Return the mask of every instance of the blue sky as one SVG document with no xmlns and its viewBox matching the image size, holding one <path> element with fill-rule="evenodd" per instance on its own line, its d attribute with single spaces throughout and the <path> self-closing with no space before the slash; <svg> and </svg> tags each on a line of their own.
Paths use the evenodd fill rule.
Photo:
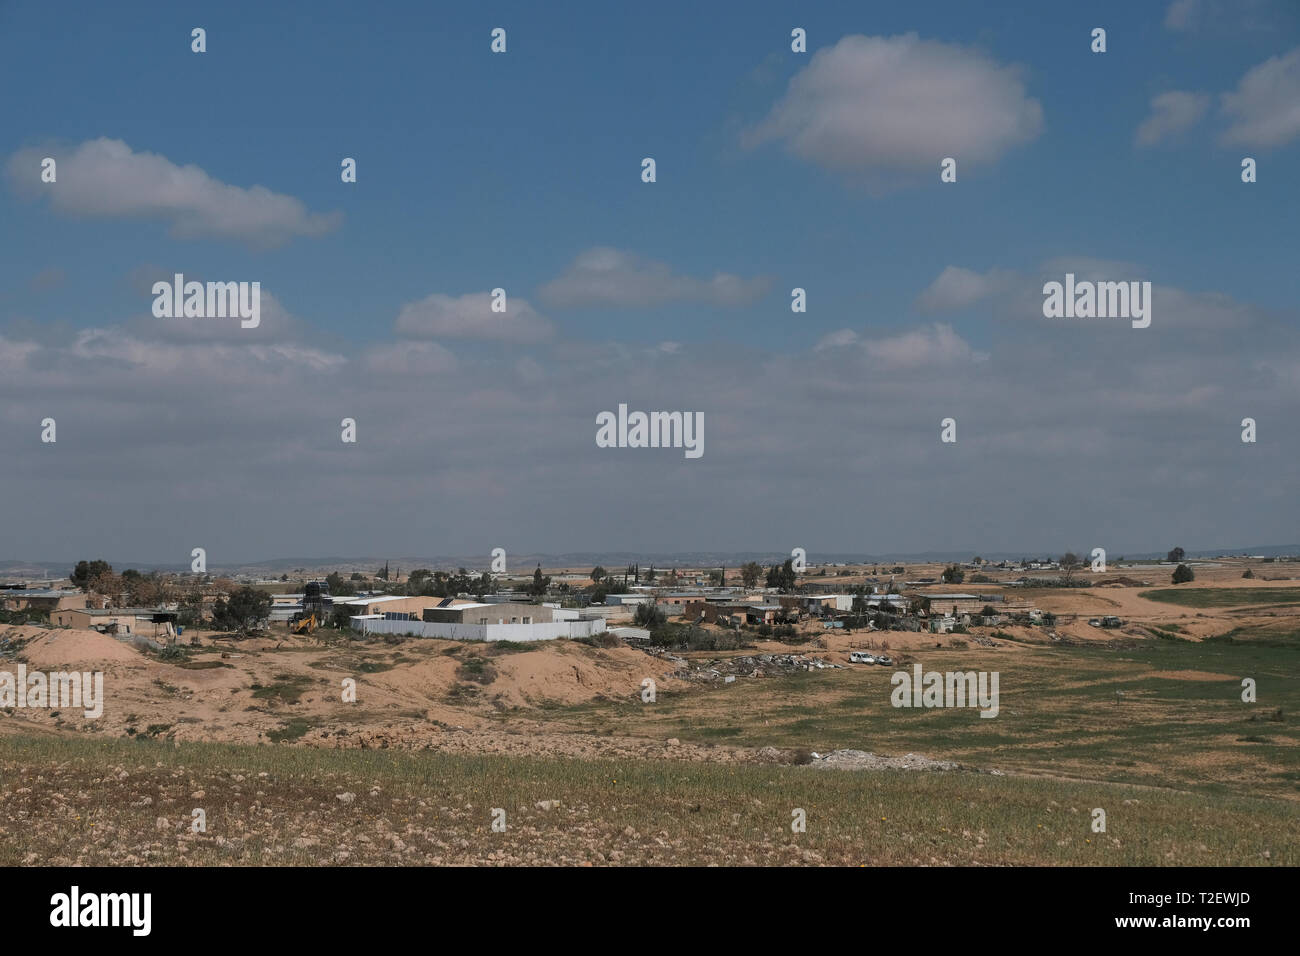
<svg viewBox="0 0 1300 956">
<path fill-rule="evenodd" d="M 1211 122 L 1164 148 L 1134 149 L 1133 131 L 1163 87 L 1228 91 L 1252 65 L 1285 48 L 1278 30 L 1176 32 L 1163 28 L 1164 4 L 1088 4 L 1086 12 L 1044 12 L 1040 3 L 1005 4 L 997 12 L 961 1 L 868 9 L 859 3 L 655 4 L 645 9 L 600 3 L 366 6 L 326 2 L 309 6 L 252 4 L 133 4 L 128 16 L 99 4 L 9 4 L 3 18 L 9 74 L 32 79 L 6 106 L 8 147 L 111 137 L 243 187 L 258 184 L 299 198 L 313 211 L 345 214 L 337 232 L 264 252 L 226 241 L 171 242 L 158 222 L 70 221 L 7 195 L 1 208 L 12 248 L 1 266 L 12 313 L 57 313 L 76 325 L 104 319 L 77 307 L 91 297 L 111 316 L 138 308 L 138 296 L 120 278 L 144 262 L 214 275 L 257 275 L 293 310 L 355 342 L 385 330 L 402 304 L 436 290 L 456 294 L 497 286 L 529 294 L 592 244 L 633 249 L 689 273 L 773 276 L 773 293 L 751 309 L 642 310 L 615 318 L 591 309 L 555 317 L 571 334 L 637 340 L 746 339 L 785 347 L 807 332 L 830 332 L 856 313 L 888 326 L 907 320 L 915 296 L 951 261 L 981 270 L 1074 253 L 1140 263 L 1155 280 L 1214 288 L 1273 307 L 1295 302 L 1300 286 L 1292 249 L 1277 240 L 1293 211 L 1295 146 L 1261 152 L 1261 183 L 1244 191 L 1235 172 L 1242 150 L 1214 145 Z M 937 181 L 875 197 L 770 145 L 743 150 L 736 130 L 759 120 L 808 57 L 789 52 L 790 26 L 808 29 L 812 53 L 852 32 L 887 36 L 916 31 L 926 38 L 978 46 L 1003 63 L 1023 66 L 1026 92 L 1044 105 L 1044 133 L 990 169 L 963 171 L 955 190 Z M 57 293 L 37 296 L 22 287 L 43 268 L 65 268 L 69 279 Z M 783 289 L 809 287 L 813 306 L 794 328 Z M 1299 35 L 1300 12 L 1280 4 L 1270 21 Z M 338 161 L 356 156 L 361 174 L 355 187 L 339 182 Z M 655 156 L 661 175 L 653 186 L 638 180 L 641 156 Z M 489 30 L 508 28 L 508 54 L 488 53 Z M 1090 53 L 1089 30 L 1108 26 L 1108 53 Z M 208 53 L 189 52 L 191 25 L 208 30 Z"/>
<path fill-rule="evenodd" d="M 394 325 L 404 307 L 433 295 L 457 298 L 500 286 L 532 307 L 546 330 L 527 343 L 461 334 L 416 336 L 433 364 L 465 376 L 448 395 L 469 396 L 490 370 L 514 369 L 528 382 L 571 358 L 604 367 L 639 350 L 700 358 L 701 368 L 673 367 L 630 396 L 595 394 L 590 414 L 623 401 L 673 400 L 710 368 L 703 356 L 725 355 L 756 373 L 787 355 L 837 375 L 881 378 L 883 392 L 836 398 L 852 409 L 887 410 L 889 368 L 839 368 L 834 335 L 853 333 L 856 348 L 918 332 L 948 360 L 1006 373 L 1033 354 L 1089 372 L 1074 356 L 1096 342 L 1097 382 L 1117 363 L 1162 360 L 1170 339 L 1025 325 L 1041 275 L 1074 260 L 1114 278 L 1149 280 L 1208 310 L 1179 342 L 1189 356 L 1235 355 L 1240 337 L 1213 310 L 1249 310 L 1261 352 L 1289 356 L 1300 288 L 1294 242 L 1300 131 L 1266 125 L 1295 92 L 1288 54 L 1300 48 L 1300 9 L 1290 3 L 1177 0 L 1171 3 L 846 3 L 196 4 L 0 3 L 0 51 L 6 77 L 0 149 L 9 177 L 0 193 L 0 333 L 30 371 L 59 366 L 58 347 L 81 331 L 132 328 L 138 345 L 151 300 L 141 275 L 257 280 L 297 324 L 297 337 L 354 366 L 369 347 L 407 348 Z M 1042 115 L 1012 136 L 954 136 L 952 152 L 919 150 L 905 115 L 856 144 L 898 136 L 900 163 L 850 156 L 846 167 L 797 148 L 791 135 L 754 136 L 786 104 L 796 126 L 821 103 L 794 95 L 800 77 L 835 50 L 843 66 L 899 52 L 904 83 L 928 83 L 934 64 L 964 63 L 1006 116 Z M 30 156 L 67 156 L 103 137 L 242 191 L 258 185 L 301 203 L 307 215 L 340 216 L 332 227 L 269 242 L 250 229 L 198 239 L 175 235 L 171 214 L 148 214 L 142 195 L 114 214 L 93 214 L 32 191 Z M 689 290 L 671 300 L 590 301 L 543 293 L 586 251 L 609 247 L 684 280 Z M 734 527 L 737 505 L 708 502 L 697 540 L 609 540 L 519 511 L 529 547 L 720 547 L 711 528 Z M 974 525 L 947 539 L 952 516 L 929 528 L 891 531 L 894 549 L 1054 547 L 1053 534 L 989 543 Z M 666 483 L 700 475 L 659 459 L 552 493 L 578 504 L 643 474 L 651 501 Z M 1200 114 L 1145 146 L 1134 141 L 1157 96 L 1173 90 L 1201 100 Z M 516 502 L 545 494 L 543 478 L 492 473 L 496 480 L 444 477 L 464 507 L 489 505 L 466 489 L 490 486 Z M 948 267 L 989 278 L 986 293 L 935 310 L 917 302 Z M 767 416 L 774 429 L 835 419 L 805 376 L 795 379 L 792 407 Z M 387 547 L 361 513 L 311 544 L 325 553 Z M 1242 356 L 1239 379 L 1210 383 L 1220 396 L 1252 383 L 1280 408 L 1295 408 L 1285 372 L 1261 385 L 1257 366 Z M 753 379 L 700 400 L 720 424 L 745 422 Z M 79 385 L 35 377 L 13 398 L 74 408 Z M 1253 539 L 1274 524 L 1260 511 L 1249 527 L 1211 523 L 1190 547 Z M 549 448 L 591 441 L 562 418 L 531 426 Z M 408 552 L 438 532 L 473 550 L 471 532 L 392 525 Z M 791 515 L 828 549 L 853 550 L 857 535 Z M 719 272 L 759 290 L 722 302 L 700 288 Z M 51 477 L 36 465 L 7 474 L 12 489 L 38 495 Z M 1160 548 L 1173 514 L 1133 533 L 1130 550 Z M 722 459 L 712 481 L 752 482 L 753 459 Z M 285 552 L 272 534 L 230 545 L 243 559 Z M 85 542 L 70 526 L 51 555 L 113 536 L 113 526 L 100 520 Z M 290 386 L 272 371 L 251 387 L 268 407 Z M 151 360 L 114 354 L 121 374 L 148 381 Z M 954 376 L 925 360 L 895 371 L 901 379 Z M 150 430 L 127 409 L 96 428 Z M 957 156 L 958 183 L 938 181 L 942 156 Z M 789 289 L 807 288 L 809 312 L 790 313 Z M 809 444 L 819 449 L 853 431 L 850 420 Z M 1258 159 L 1259 182 L 1240 182 L 1241 157 Z M 913 33 L 934 58 L 916 63 L 903 35 Z M 358 183 L 339 182 L 342 157 L 357 158 Z M 807 29 L 809 53 L 790 52 L 791 28 Z M 729 536 L 736 549 L 769 546 L 758 534 Z M 489 32 L 508 30 L 508 53 L 492 55 Z M 207 29 L 207 53 L 190 52 L 191 27 Z M 658 182 L 640 182 L 641 157 L 656 158 Z M 1106 28 L 1108 52 L 1091 53 L 1089 32 Z M 11 404 L 5 427 L 25 428 L 30 415 Z M 1246 78 L 1275 57 L 1282 62 L 1247 90 Z M 175 547 L 143 534 L 138 555 Z M 546 383 L 549 399 L 569 408 L 558 379 Z M 721 457 L 740 437 L 713 430 Z M 487 434 L 504 427 L 490 416 L 470 422 Z M 356 370 L 339 363 L 330 373 L 355 383 Z M 526 389 L 513 393 L 523 408 L 540 407 Z M 868 84 L 850 102 L 886 95 Z M 1061 376 L 1043 373 L 1041 388 L 1059 387 Z M 144 497 L 122 515 L 149 513 Z M 971 499 L 995 512 L 1016 506 Z M 963 159 L 986 145 L 985 162 Z"/>
</svg>

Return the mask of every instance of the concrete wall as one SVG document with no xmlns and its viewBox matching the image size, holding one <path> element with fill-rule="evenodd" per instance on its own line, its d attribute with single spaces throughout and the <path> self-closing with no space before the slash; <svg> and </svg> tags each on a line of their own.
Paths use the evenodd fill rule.
<svg viewBox="0 0 1300 956">
<path fill-rule="evenodd" d="M 604 620 L 560 622 L 526 625 L 496 624 L 486 625 L 364 619 L 352 621 L 354 628 L 366 634 L 414 635 L 424 637 L 457 640 L 478 640 L 493 641 L 506 640 L 523 642 L 564 638 L 587 637 L 606 631 Z"/>
</svg>

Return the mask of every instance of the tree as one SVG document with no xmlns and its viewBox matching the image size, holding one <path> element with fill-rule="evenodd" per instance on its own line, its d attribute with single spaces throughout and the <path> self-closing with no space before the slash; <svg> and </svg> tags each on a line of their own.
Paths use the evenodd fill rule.
<svg viewBox="0 0 1300 956">
<path fill-rule="evenodd" d="M 349 580 L 345 580 L 339 572 L 335 571 L 330 573 L 326 579 L 327 585 L 331 595 L 346 596 L 355 595 L 356 591 Z"/>
<path fill-rule="evenodd" d="M 1169 552 L 1168 552 L 1166 560 L 1171 563 L 1180 563 L 1184 560 L 1185 552 L 1183 548 L 1180 547 L 1176 547 Z"/>
<path fill-rule="evenodd" d="M 550 584 L 551 578 L 543 575 L 539 564 L 535 570 L 532 582 L 529 588 L 529 594 L 535 597 L 540 597 L 544 596 Z"/>
<path fill-rule="evenodd" d="M 87 587 L 89 591 L 103 596 L 111 602 L 116 602 L 122 594 L 124 587 L 122 578 L 110 569 L 100 573 L 91 578 Z"/>
<path fill-rule="evenodd" d="M 1064 580 L 1069 581 L 1074 573 L 1082 564 L 1081 560 L 1074 552 L 1066 552 L 1059 560 L 1059 564 L 1064 574 Z"/>
<path fill-rule="evenodd" d="M 272 600 L 271 596 L 267 593 L 245 586 L 233 592 L 228 599 L 218 599 L 213 606 L 212 618 L 214 627 L 220 630 L 233 630 L 245 634 L 261 626 L 269 616 Z"/>
<path fill-rule="evenodd" d="M 786 559 L 782 565 L 773 565 L 768 569 L 765 580 L 766 587 L 786 592 L 793 589 L 796 583 L 796 575 L 793 569 L 793 559 Z"/>
<path fill-rule="evenodd" d="M 667 614 L 652 601 L 646 601 L 637 605 L 632 622 L 637 626 L 652 629 L 659 627 L 666 623 Z"/>
<path fill-rule="evenodd" d="M 657 573 L 652 565 L 645 574 L 646 583 L 653 584 L 657 576 Z"/>
<path fill-rule="evenodd" d="M 1256 577 L 1251 569 L 1247 568 L 1242 577 L 1248 579 Z"/>
<path fill-rule="evenodd" d="M 1172 580 L 1174 584 L 1186 583 L 1194 580 L 1194 574 L 1190 567 L 1185 564 L 1179 564 L 1173 573 Z"/>
<path fill-rule="evenodd" d="M 199 625 L 203 618 L 203 596 L 201 590 L 197 587 L 193 587 L 180 599 L 176 623 L 184 627 L 191 627 Z"/>
<path fill-rule="evenodd" d="M 761 565 L 754 561 L 750 561 L 741 566 L 740 571 L 743 586 L 747 589 L 753 589 L 757 584 L 759 579 L 763 572 Z"/>
<path fill-rule="evenodd" d="M 87 561 L 83 560 L 78 562 L 70 577 L 73 584 L 80 588 L 85 589 L 94 578 L 106 573 L 112 573 L 112 566 L 104 560 Z"/>
<path fill-rule="evenodd" d="M 607 573 L 606 569 L 602 566 L 597 565 L 592 571 L 590 576 L 593 583 L 598 584 L 606 577 Z"/>
<path fill-rule="evenodd" d="M 793 566 L 793 559 L 788 558 L 783 563 L 779 577 L 779 586 L 783 592 L 793 591 L 796 586 L 797 582 L 797 576 Z"/>
<path fill-rule="evenodd" d="M 959 584 L 963 582 L 964 578 L 964 572 L 957 564 L 946 567 L 942 574 L 943 581 L 948 584 Z"/>
</svg>

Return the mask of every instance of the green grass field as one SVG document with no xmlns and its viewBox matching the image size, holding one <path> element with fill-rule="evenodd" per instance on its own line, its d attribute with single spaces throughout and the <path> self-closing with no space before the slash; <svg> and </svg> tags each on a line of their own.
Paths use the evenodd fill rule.
<svg viewBox="0 0 1300 956">
<path fill-rule="evenodd" d="M 1166 588 L 1143 591 L 1137 596 L 1153 601 L 1190 607 L 1205 608 L 1216 608 L 1257 605 L 1289 605 L 1300 604 L 1300 588 L 1208 588 Z"/>
<path fill-rule="evenodd" d="M 659 865 L 842 864 L 1294 865 L 1300 861 L 1300 821 L 1293 805 L 1277 800 L 1158 792 L 1119 785 L 958 773 L 825 771 L 808 767 L 594 761 L 413 753 L 103 740 L 0 737 L 0 865 L 451 864 L 644 864 Z M 192 810 L 206 812 L 206 833 L 191 832 Z M 493 807 L 505 810 L 506 832 L 492 832 Z M 1106 832 L 1092 832 L 1093 808 L 1106 811 Z M 794 810 L 806 813 L 806 833 L 791 832 Z"/>
<path fill-rule="evenodd" d="M 916 654 L 926 671 L 998 670 L 1000 677 L 1000 714 L 988 720 L 972 709 L 895 709 L 890 703 L 892 668 L 868 667 L 749 680 L 687 693 L 660 693 L 655 705 L 627 702 L 564 708 L 547 716 L 580 730 L 693 741 L 815 750 L 854 749 L 890 754 L 916 752 L 988 769 L 1178 789 L 1218 795 L 1300 798 L 1300 635 L 1281 629 L 1241 629 L 1222 639 L 1203 642 L 1149 640 L 1121 649 L 1103 645 L 1006 652 L 942 649 Z M 1241 678 L 1256 680 L 1258 703 L 1243 703 Z"/>
</svg>

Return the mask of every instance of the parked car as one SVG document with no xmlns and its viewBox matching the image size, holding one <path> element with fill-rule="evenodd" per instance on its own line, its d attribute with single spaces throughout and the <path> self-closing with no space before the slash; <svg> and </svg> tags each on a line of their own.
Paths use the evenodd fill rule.
<svg viewBox="0 0 1300 956">
<path fill-rule="evenodd" d="M 1089 626 L 1097 627 L 1101 627 L 1101 619 L 1097 618 L 1093 618 L 1088 621 Z"/>
<path fill-rule="evenodd" d="M 890 657 L 886 655 L 878 656 L 875 662 L 880 665 L 892 666 L 894 662 Z"/>
<path fill-rule="evenodd" d="M 877 662 L 876 656 L 863 651 L 852 651 L 850 654 L 850 662 L 857 663 L 873 664 Z"/>
</svg>

